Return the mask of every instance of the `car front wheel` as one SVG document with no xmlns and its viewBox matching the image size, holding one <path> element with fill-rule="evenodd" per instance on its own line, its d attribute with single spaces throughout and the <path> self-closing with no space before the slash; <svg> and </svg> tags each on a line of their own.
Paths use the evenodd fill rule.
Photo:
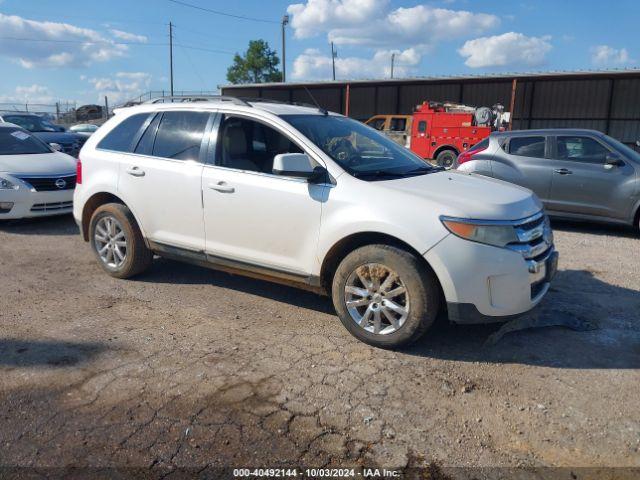
<svg viewBox="0 0 640 480">
<path fill-rule="evenodd" d="M 118 278 L 128 278 L 144 272 L 151 264 L 154 255 L 146 246 L 139 228 L 131 212 L 125 205 L 113 203 L 100 206 L 94 213 L 91 219 L 89 228 L 91 246 L 103 269 L 112 276 Z"/>
<path fill-rule="evenodd" d="M 370 245 L 356 249 L 344 258 L 338 267 L 334 276 L 332 288 L 332 297 L 335 308 L 343 324 L 355 337 L 368 344 L 383 348 L 395 348 L 412 343 L 421 337 L 433 323 L 439 310 L 439 291 L 434 273 L 412 254 L 399 248 L 386 245 Z"/>
</svg>

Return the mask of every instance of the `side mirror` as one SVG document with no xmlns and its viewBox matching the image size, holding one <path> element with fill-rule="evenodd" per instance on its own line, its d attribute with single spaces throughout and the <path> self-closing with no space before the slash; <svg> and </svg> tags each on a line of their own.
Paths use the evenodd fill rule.
<svg viewBox="0 0 640 480">
<path fill-rule="evenodd" d="M 61 151 L 62 151 L 62 147 L 60 144 L 56 143 L 49 143 L 49 145 L 53 150 L 58 152 Z"/>
<path fill-rule="evenodd" d="M 624 161 L 622 160 L 618 154 L 612 153 L 610 153 L 606 155 L 605 162 L 605 166 L 614 167 L 620 167 L 625 165 Z"/>
<path fill-rule="evenodd" d="M 636 146 L 640 147 L 640 140 L 637 140 L 635 143 Z"/>
<path fill-rule="evenodd" d="M 320 167 L 314 167 L 311 162 L 310 158 L 306 154 L 294 153 L 287 153 L 285 154 L 279 154 L 274 157 L 273 166 L 273 173 L 276 175 L 288 176 L 308 179 L 311 182 L 316 180 L 319 174 L 318 171 L 319 168 L 324 172 L 324 168 Z"/>
</svg>

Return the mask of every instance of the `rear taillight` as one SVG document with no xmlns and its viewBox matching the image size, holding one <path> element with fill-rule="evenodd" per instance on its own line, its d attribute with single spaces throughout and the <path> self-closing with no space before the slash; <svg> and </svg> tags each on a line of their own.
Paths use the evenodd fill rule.
<svg viewBox="0 0 640 480">
<path fill-rule="evenodd" d="M 458 157 L 457 161 L 458 165 L 460 165 L 469 161 L 472 160 L 474 155 L 483 151 L 487 149 L 486 145 L 482 147 L 476 146 L 466 151 L 461 153 Z"/>
<path fill-rule="evenodd" d="M 82 182 L 82 163 L 80 159 L 78 158 L 76 165 L 76 184 L 81 184 Z"/>
</svg>

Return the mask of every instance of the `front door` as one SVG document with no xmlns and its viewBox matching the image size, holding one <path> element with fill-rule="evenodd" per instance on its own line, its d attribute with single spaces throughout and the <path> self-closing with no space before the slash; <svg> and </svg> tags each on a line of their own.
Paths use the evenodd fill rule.
<svg viewBox="0 0 640 480">
<path fill-rule="evenodd" d="M 554 157 L 553 178 L 549 206 L 549 210 L 575 214 L 624 219 L 628 217 L 631 203 L 628 198 L 628 190 L 622 187 L 635 175 L 634 168 L 628 164 L 618 166 L 606 165 L 606 156 L 612 151 L 597 139 L 587 136 L 557 136 Z"/>
<path fill-rule="evenodd" d="M 205 133 L 212 117 L 209 112 L 186 111 L 167 111 L 156 115 L 134 148 L 134 153 L 126 156 L 120 166 L 119 189 L 127 194 L 126 200 L 139 221 L 148 239 L 158 243 L 198 251 L 204 251 L 204 231 L 201 192 L 201 179 L 203 167 L 204 152 L 208 137 Z"/>
<path fill-rule="evenodd" d="M 302 149 L 289 137 L 282 132 L 248 117 L 221 115 L 216 144 L 215 164 L 205 166 L 203 174 L 203 193 L 206 240 L 206 252 L 213 260 L 238 262 L 296 276 L 309 276 L 315 261 L 320 224 L 322 203 L 328 186 L 309 183 L 303 179 L 276 175 L 272 173 L 274 155 L 285 153 L 303 153 Z"/>
</svg>

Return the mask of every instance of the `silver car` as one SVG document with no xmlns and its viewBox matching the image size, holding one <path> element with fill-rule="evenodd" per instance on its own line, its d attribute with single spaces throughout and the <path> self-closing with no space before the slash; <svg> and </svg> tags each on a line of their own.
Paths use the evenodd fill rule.
<svg viewBox="0 0 640 480">
<path fill-rule="evenodd" d="M 559 217 L 601 221 L 632 225 L 640 229 L 640 154 L 622 143 L 597 131 L 580 129 L 545 129 L 493 133 L 487 138 L 459 156 L 455 165 L 459 170 L 480 174 L 500 179 L 526 187 L 534 191 L 542 201 L 549 215 Z"/>
</svg>

